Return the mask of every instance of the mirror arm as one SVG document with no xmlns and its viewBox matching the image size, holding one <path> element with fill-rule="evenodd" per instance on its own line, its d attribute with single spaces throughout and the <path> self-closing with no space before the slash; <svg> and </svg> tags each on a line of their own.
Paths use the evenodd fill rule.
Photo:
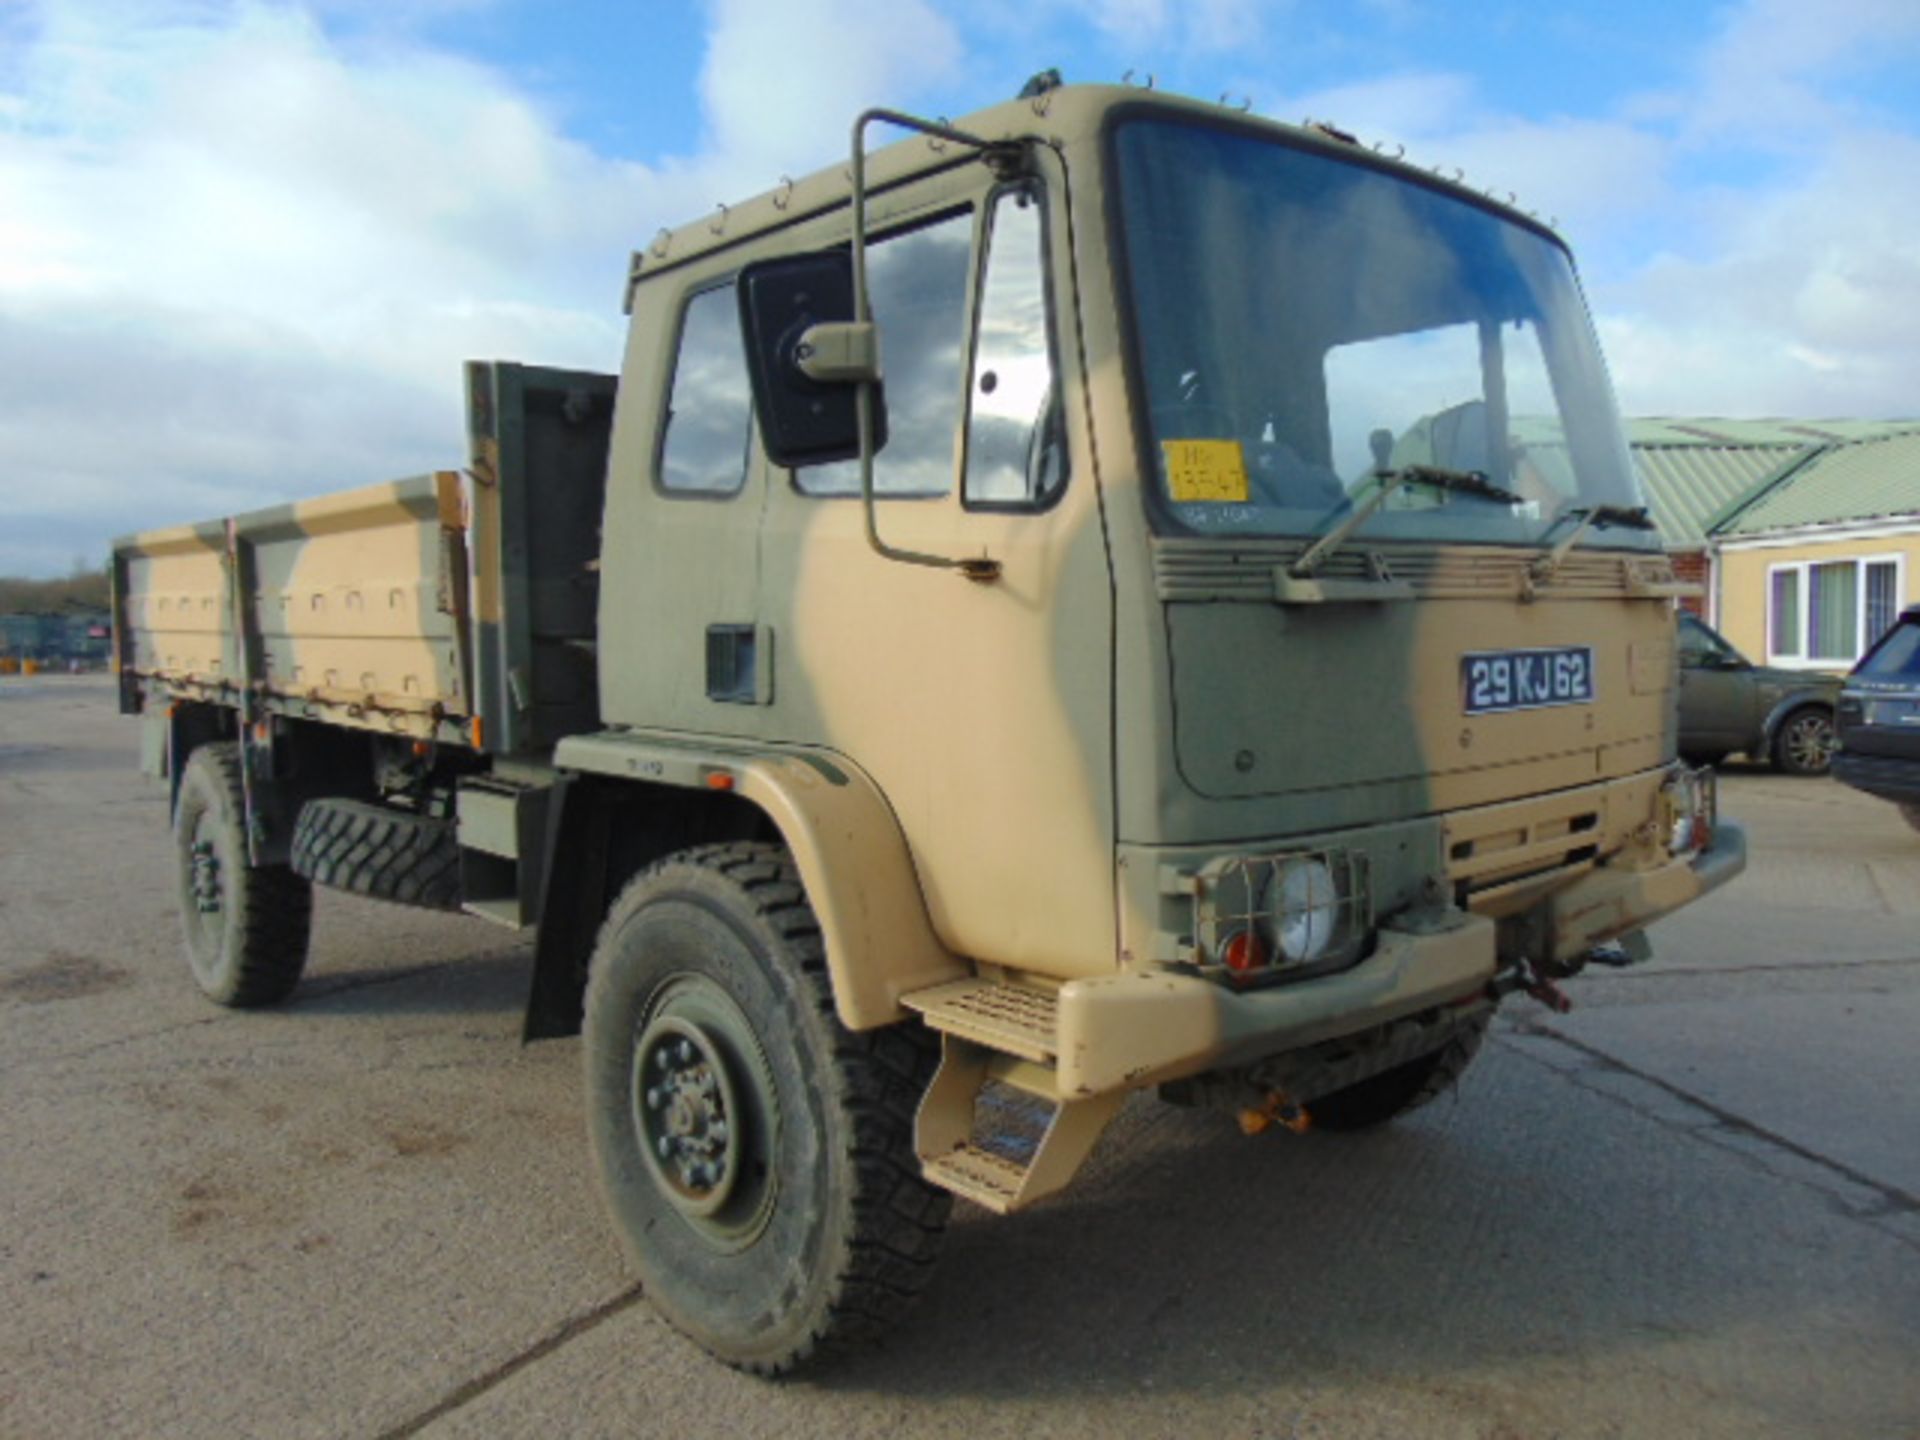
<svg viewBox="0 0 1920 1440">
<path fill-rule="evenodd" d="M 869 123 L 879 120 L 980 151 L 990 159 L 1021 149 L 1017 144 L 987 141 L 948 126 L 889 110 L 876 108 L 862 112 L 853 125 L 851 155 L 854 325 L 871 333 L 873 326 L 867 281 L 864 134 Z M 885 559 L 927 567 L 957 571 L 972 581 L 986 582 L 998 579 L 1001 563 L 988 557 L 956 558 L 895 547 L 883 540 L 878 531 L 874 484 L 874 378 L 858 380 L 855 387 L 856 419 L 860 458 L 861 492 L 866 534 L 870 547 Z"/>
</svg>

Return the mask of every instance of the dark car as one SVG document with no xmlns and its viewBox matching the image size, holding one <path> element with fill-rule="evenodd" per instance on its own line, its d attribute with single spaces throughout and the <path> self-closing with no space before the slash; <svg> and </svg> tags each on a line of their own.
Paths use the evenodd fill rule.
<svg viewBox="0 0 1920 1440">
<path fill-rule="evenodd" d="M 1829 771 L 1835 745 L 1835 711 L 1843 682 L 1838 676 L 1753 665 L 1716 632 L 1689 613 L 1679 615 L 1680 688 L 1678 749 L 1691 764 L 1716 764 L 1734 752 L 1769 761 L 1785 774 L 1820 775 Z"/>
<path fill-rule="evenodd" d="M 1846 680 L 1838 711 L 1840 750 L 1834 761 L 1834 778 L 1898 805 L 1909 824 L 1920 830 L 1920 605 L 1904 610 L 1899 619 L 1866 654 Z"/>
</svg>

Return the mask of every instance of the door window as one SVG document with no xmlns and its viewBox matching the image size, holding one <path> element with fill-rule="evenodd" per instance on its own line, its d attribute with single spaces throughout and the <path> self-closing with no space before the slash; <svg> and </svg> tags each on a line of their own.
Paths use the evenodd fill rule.
<svg viewBox="0 0 1920 1440">
<path fill-rule="evenodd" d="M 1739 659 L 1737 652 L 1703 623 L 1688 615 L 1682 615 L 1678 625 L 1679 634 L 1678 639 L 1681 664 L 1695 668 L 1719 665 L 1723 666 Z"/>
<path fill-rule="evenodd" d="M 991 507 L 1047 504 L 1065 482 L 1065 457 L 1049 326 L 1040 199 L 1037 189 L 1023 187 L 999 193 L 992 208 L 969 398 L 970 408 L 963 494 L 967 504 Z"/>
<path fill-rule="evenodd" d="M 871 243 L 866 266 L 872 315 L 879 329 L 887 419 L 886 442 L 874 459 L 874 489 L 878 496 L 932 498 L 951 491 L 962 393 L 968 275 L 972 244 L 972 210 L 967 210 Z M 858 461 L 840 461 L 796 469 L 794 482 L 803 493 L 816 496 L 849 496 L 861 493 Z"/>
<path fill-rule="evenodd" d="M 668 493 L 714 497 L 736 494 L 744 484 L 750 436 L 751 396 L 734 290 L 731 283 L 699 292 L 690 299 L 684 315 L 661 454 L 659 484 Z"/>
</svg>

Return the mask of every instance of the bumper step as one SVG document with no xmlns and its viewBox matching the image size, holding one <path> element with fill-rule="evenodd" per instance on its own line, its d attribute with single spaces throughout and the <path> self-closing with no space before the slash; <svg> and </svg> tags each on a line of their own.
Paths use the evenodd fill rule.
<svg viewBox="0 0 1920 1440">
<path fill-rule="evenodd" d="M 1063 1188 L 1073 1177 L 1124 1098 L 1123 1089 L 1088 1097 L 1061 1095 L 1058 1080 L 1057 999 L 1051 990 L 993 980 L 967 980 L 902 996 L 903 1003 L 943 1035 L 942 1062 L 923 1098 L 916 1121 L 916 1149 L 927 1180 L 999 1214 L 1021 1209 Z M 981 1099 L 990 1084 L 1009 1087 L 1040 1102 L 1047 1118 L 1022 1159 L 1003 1154 L 1002 1115 L 995 1117 L 991 1103 L 983 1125 Z"/>
<path fill-rule="evenodd" d="M 969 979 L 903 995 L 902 1004 L 920 1013 L 931 1028 L 988 1049 L 1042 1064 L 1052 1063 L 1058 1053 L 1056 996 L 1050 990 L 989 980 Z"/>
</svg>

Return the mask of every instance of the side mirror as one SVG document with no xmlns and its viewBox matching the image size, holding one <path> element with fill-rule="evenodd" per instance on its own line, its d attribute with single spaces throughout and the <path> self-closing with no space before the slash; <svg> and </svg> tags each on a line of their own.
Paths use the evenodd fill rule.
<svg viewBox="0 0 1920 1440">
<path fill-rule="evenodd" d="M 862 381 L 874 382 L 873 450 L 878 453 L 886 439 L 884 394 L 879 385 L 877 339 L 872 325 L 856 326 L 851 256 L 844 251 L 827 251 L 762 261 L 745 267 L 737 281 L 742 333 L 758 428 L 768 457 L 779 466 L 794 467 L 858 457 L 860 450 L 856 404 L 856 388 Z"/>
</svg>

